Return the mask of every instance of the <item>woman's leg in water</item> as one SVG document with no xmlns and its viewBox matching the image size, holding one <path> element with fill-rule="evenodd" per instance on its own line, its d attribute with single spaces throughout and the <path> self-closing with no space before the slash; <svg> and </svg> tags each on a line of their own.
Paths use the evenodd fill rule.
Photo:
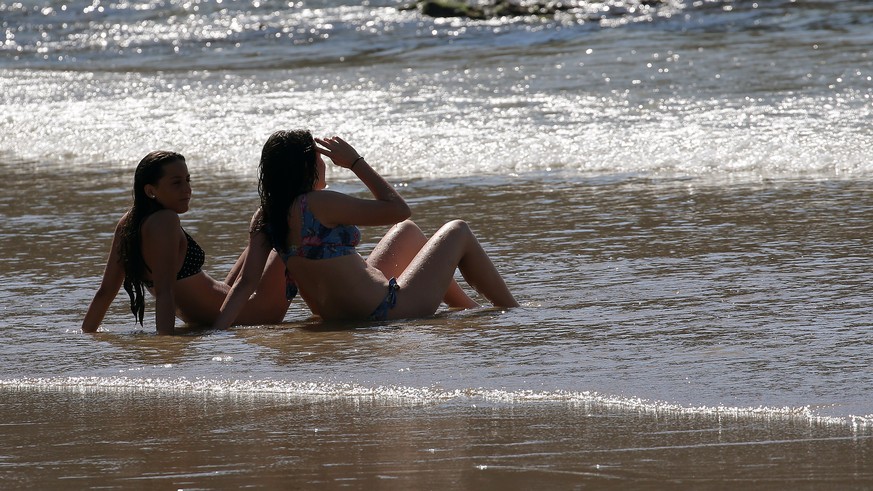
<svg viewBox="0 0 873 491">
<path fill-rule="evenodd" d="M 253 325 L 278 323 L 282 321 L 290 305 L 286 297 L 285 265 L 281 258 L 276 252 L 271 250 L 258 285 L 255 292 L 246 303 L 234 324 Z M 225 282 L 230 287 L 237 280 L 249 251 L 247 246 L 226 277 Z"/>
<path fill-rule="evenodd" d="M 370 265 L 380 270 L 388 277 L 399 277 L 419 252 L 428 243 L 428 239 L 418 226 L 410 219 L 393 226 L 377 245 L 366 260 Z M 480 305 L 468 296 L 452 277 L 442 299 L 451 308 L 474 308 Z"/>
<path fill-rule="evenodd" d="M 467 224 L 459 219 L 446 224 L 428 240 L 397 279 L 400 286 L 397 305 L 389 314 L 390 318 L 414 317 L 433 314 L 438 307 L 441 299 L 439 292 L 445 292 L 453 278 L 455 268 L 459 269 L 467 282 L 494 305 L 498 307 L 514 307 L 518 305 L 503 279 Z"/>
</svg>

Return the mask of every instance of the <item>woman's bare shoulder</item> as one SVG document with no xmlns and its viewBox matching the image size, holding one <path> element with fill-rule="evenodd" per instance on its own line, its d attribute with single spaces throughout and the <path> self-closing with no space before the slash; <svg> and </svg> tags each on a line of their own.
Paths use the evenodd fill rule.
<svg viewBox="0 0 873 491">
<path fill-rule="evenodd" d="M 144 233 L 155 232 L 169 232 L 178 230 L 181 234 L 181 223 L 178 214 L 170 210 L 160 210 L 151 214 L 143 221 L 142 230 Z"/>
<path fill-rule="evenodd" d="M 323 189 L 321 190 L 314 190 L 304 194 L 308 204 L 317 203 L 333 200 L 347 198 L 348 195 L 335 191 Z"/>
</svg>

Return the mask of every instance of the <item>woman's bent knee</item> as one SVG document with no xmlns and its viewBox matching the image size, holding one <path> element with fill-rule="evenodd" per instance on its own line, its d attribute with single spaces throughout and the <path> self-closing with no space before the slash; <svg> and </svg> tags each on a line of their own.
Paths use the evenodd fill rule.
<svg viewBox="0 0 873 491">
<path fill-rule="evenodd" d="M 466 221 L 460 219 L 456 219 L 446 223 L 441 230 L 445 233 L 451 235 L 466 235 L 471 236 L 473 235 L 472 231 Z"/>
<path fill-rule="evenodd" d="M 408 219 L 394 225 L 394 229 L 392 232 L 397 235 L 401 235 L 410 233 L 421 234 L 421 231 L 417 224 L 410 219 Z"/>
</svg>

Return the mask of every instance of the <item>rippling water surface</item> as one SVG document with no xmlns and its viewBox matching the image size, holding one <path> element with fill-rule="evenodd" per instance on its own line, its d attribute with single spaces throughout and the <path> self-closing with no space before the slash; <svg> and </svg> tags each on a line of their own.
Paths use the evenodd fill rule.
<svg viewBox="0 0 873 491">
<path fill-rule="evenodd" d="M 123 167 L 155 147 L 180 148 L 215 170 L 250 174 L 262 140 L 277 127 L 300 126 L 348 135 L 370 154 L 378 153 L 387 171 L 399 176 L 436 177 L 566 169 L 573 173 L 633 172 L 714 176 L 722 178 L 870 175 L 870 159 L 864 143 L 869 136 L 873 63 L 869 55 L 873 14 L 868 2 L 652 2 L 652 9 L 631 2 L 581 3 L 571 18 L 505 18 L 482 22 L 428 18 L 390 2 L 356 5 L 338 3 L 216 2 L 0 2 L 6 41 L 0 44 L 0 102 L 3 106 L 0 150 L 24 158 L 88 169 L 96 164 Z M 599 21 L 586 12 L 592 9 L 606 12 Z"/>
<path fill-rule="evenodd" d="M 300 483 L 409 486 L 418 476 L 456 488 L 580 482 L 657 488 L 694 483 L 707 487 L 746 475 L 745 485 L 773 483 L 869 485 L 873 378 L 870 334 L 871 235 L 871 32 L 873 10 L 867 1 L 732 1 L 580 2 L 560 16 L 469 20 L 428 18 L 395 2 L 80 2 L 0 1 L 0 328 L 8 340 L 0 351 L 0 409 L 7 424 L 6 481 L 37 488 L 64 477 L 94 487 L 109 475 L 112 486 L 146 482 L 187 487 L 277 483 L 295 467 Z M 283 324 L 157 338 L 149 321 L 139 329 L 120 295 L 98 335 L 80 334 L 81 317 L 97 286 L 115 221 L 128 205 L 133 166 L 147 151 L 164 147 L 187 155 L 196 188 L 193 208 L 182 221 L 207 251 L 206 271 L 222 278 L 245 244 L 246 222 L 257 203 L 255 174 L 260 145 L 273 130 L 299 126 L 346 137 L 399 188 L 427 232 L 454 217 L 469 221 L 523 305 L 513 310 L 441 311 L 435 318 L 374 325 L 320 326 L 296 303 Z M 59 450 L 29 454 L 48 440 L 101 455 L 85 467 Z M 361 185 L 339 170 L 329 175 L 335 189 L 361 194 Z M 182 433 L 157 431 L 169 406 Z M 367 228 L 365 254 L 384 230 Z M 106 410 L 103 429 L 92 423 L 97 406 Z M 250 470 L 272 461 L 259 482 Z M 39 476 L 27 470 L 36 464 L 53 470 Z M 157 460 L 154 448 L 182 460 Z M 231 458 L 247 451 L 260 458 Z M 197 439 L 208 432 L 212 447 Z"/>
<path fill-rule="evenodd" d="M 42 180 L 27 172 L 3 177 L 20 191 L 3 234 L 3 247 L 16 278 L 4 285 L 5 323 L 17 339 L 5 352 L 17 361 L 4 367 L 5 377 L 131 377 L 202 378 L 254 383 L 262 381 L 356 384 L 368 387 L 396 386 L 441 391 L 509 391 L 524 399 L 523 391 L 545 392 L 555 397 L 588 391 L 694 407 L 785 408 L 798 411 L 811 406 L 818 415 L 866 416 L 871 410 L 864 388 L 871 382 L 868 299 L 871 202 L 865 181 L 785 181 L 713 187 L 693 180 L 625 179 L 489 178 L 474 187 L 460 180 L 401 182 L 423 228 L 433 231 L 446 217 L 463 216 L 472 224 L 524 306 L 515 310 L 444 311 L 435 318 L 321 333 L 301 305 L 291 310 L 287 325 L 268 328 L 244 328 L 169 341 L 142 335 L 120 297 L 106 323 L 106 333 L 95 337 L 78 335 L 79 320 L 99 278 L 114 214 L 124 201 L 116 195 L 94 202 L 109 180 L 120 188 L 127 173 L 111 172 L 97 185 L 92 174 L 48 186 L 59 198 L 44 203 L 33 187 Z M 208 272 L 221 278 L 244 245 L 245 216 L 256 200 L 249 181 L 201 179 L 195 211 L 186 216 L 185 227 L 209 246 Z M 65 347 L 40 351 L 46 362 L 32 363 L 34 344 Z M 367 230 L 371 246 L 383 230 Z"/>
</svg>

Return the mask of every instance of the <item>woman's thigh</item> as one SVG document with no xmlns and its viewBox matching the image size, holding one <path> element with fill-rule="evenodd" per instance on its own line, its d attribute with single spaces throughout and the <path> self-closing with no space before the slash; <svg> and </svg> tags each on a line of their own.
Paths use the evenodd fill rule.
<svg viewBox="0 0 873 491">
<path fill-rule="evenodd" d="M 442 228 L 428 240 L 397 279 L 399 287 L 397 307 L 389 313 L 389 317 L 396 318 L 431 315 L 437 310 L 453 279 L 459 261 L 463 254 L 467 239 L 463 222 L 451 222 Z"/>
<path fill-rule="evenodd" d="M 397 277 L 404 271 L 428 240 L 426 236 L 412 220 L 407 220 L 393 226 L 380 241 L 368 257 L 367 263 L 383 272 L 386 277 Z"/>
</svg>

